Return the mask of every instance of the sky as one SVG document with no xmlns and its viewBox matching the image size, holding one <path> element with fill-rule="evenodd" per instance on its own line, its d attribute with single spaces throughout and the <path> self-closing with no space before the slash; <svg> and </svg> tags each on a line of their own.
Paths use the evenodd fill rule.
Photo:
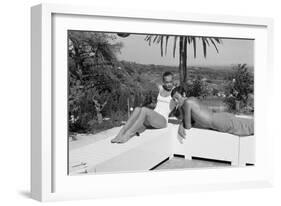
<svg viewBox="0 0 281 206">
<path fill-rule="evenodd" d="M 188 57 L 187 64 L 190 66 L 231 66 L 245 63 L 250 66 L 253 66 L 254 62 L 254 40 L 242 39 L 230 39 L 222 38 L 222 44 L 218 45 L 219 54 L 213 46 L 208 47 L 207 52 L 207 56 L 205 59 L 203 53 L 203 47 L 201 42 L 197 42 L 197 56 L 195 59 L 193 53 L 193 48 L 190 44 L 188 47 Z M 173 59 L 173 39 L 170 37 L 168 45 L 167 54 L 162 57 L 160 51 L 160 44 L 151 44 L 151 47 L 144 39 L 146 35 L 132 34 L 125 38 L 119 37 L 115 40 L 123 43 L 123 48 L 121 49 L 121 53 L 117 55 L 119 60 L 125 60 L 145 64 L 169 65 L 178 66 L 179 62 L 178 51 L 178 45 L 177 43 L 176 55 Z"/>
</svg>

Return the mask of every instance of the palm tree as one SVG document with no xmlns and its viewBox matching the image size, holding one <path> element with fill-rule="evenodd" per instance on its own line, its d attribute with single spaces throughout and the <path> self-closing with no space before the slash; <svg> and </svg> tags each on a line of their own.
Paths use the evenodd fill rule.
<svg viewBox="0 0 281 206">
<path fill-rule="evenodd" d="M 180 84 L 182 85 L 187 82 L 188 78 L 187 67 L 187 51 L 188 49 L 187 44 L 192 45 L 193 48 L 194 58 L 196 58 L 197 50 L 197 42 L 200 41 L 202 42 L 203 50 L 204 57 L 206 58 L 207 54 L 207 47 L 211 46 L 212 45 L 214 46 L 217 52 L 219 52 L 217 45 L 222 43 L 221 39 L 216 37 L 207 37 L 185 36 L 181 36 L 159 35 L 155 35 L 151 34 L 153 35 L 148 35 L 145 37 L 145 41 L 147 41 L 150 46 L 153 42 L 154 43 L 160 44 L 160 48 L 161 56 L 164 56 L 164 44 L 165 46 L 165 55 L 167 54 L 167 50 L 168 42 L 171 37 L 173 37 L 173 56 L 175 59 L 177 44 L 179 41 L 179 68 Z M 131 34 L 125 33 L 117 33 L 118 36 L 123 37 L 127 37 Z"/>
<path fill-rule="evenodd" d="M 145 41 L 149 41 L 148 42 L 150 46 L 153 42 L 154 43 L 160 44 L 160 48 L 161 56 L 163 56 L 164 54 L 164 46 L 165 44 L 165 56 L 167 53 L 167 48 L 170 37 L 173 37 L 174 44 L 173 45 L 173 56 L 175 59 L 175 55 L 177 46 L 177 42 L 179 41 L 179 68 L 180 84 L 182 85 L 187 82 L 188 78 L 187 67 L 187 58 L 188 44 L 192 46 L 193 48 L 194 58 L 196 58 L 197 52 L 197 41 L 201 41 L 203 48 L 203 52 L 205 59 L 207 55 L 207 47 L 213 45 L 217 52 L 218 53 L 219 51 L 217 46 L 222 43 L 221 39 L 216 37 L 205 37 L 185 36 L 181 36 L 159 35 L 148 35 L 145 37 Z"/>
</svg>

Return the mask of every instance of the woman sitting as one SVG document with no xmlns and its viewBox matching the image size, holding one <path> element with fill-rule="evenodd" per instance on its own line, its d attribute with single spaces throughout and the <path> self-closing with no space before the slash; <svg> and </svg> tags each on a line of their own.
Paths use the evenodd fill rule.
<svg viewBox="0 0 281 206">
<path fill-rule="evenodd" d="M 173 78 L 173 74 L 169 72 L 165 72 L 163 75 L 163 85 L 158 85 L 159 92 L 157 98 L 156 106 L 151 104 L 140 107 L 135 108 L 132 114 L 126 123 L 121 129 L 115 138 L 110 141 L 113 143 L 124 143 L 134 136 L 139 134 L 143 132 L 147 129 L 162 129 L 167 127 L 168 120 L 168 116 L 170 112 L 175 105 L 171 102 L 171 92 L 174 87 Z"/>
<path fill-rule="evenodd" d="M 171 91 L 171 95 L 173 99 L 177 104 L 178 109 L 182 117 L 182 121 L 179 127 L 178 134 L 184 139 L 186 134 L 184 129 L 189 129 L 193 127 L 197 127 L 201 128 L 210 129 L 218 131 L 232 134 L 240 136 L 248 136 L 254 134 L 254 119 L 242 118 L 236 117 L 234 114 L 223 112 L 214 113 L 207 107 L 201 103 L 196 98 L 192 97 L 189 98 L 185 97 L 185 91 L 183 87 L 177 87 Z"/>
</svg>

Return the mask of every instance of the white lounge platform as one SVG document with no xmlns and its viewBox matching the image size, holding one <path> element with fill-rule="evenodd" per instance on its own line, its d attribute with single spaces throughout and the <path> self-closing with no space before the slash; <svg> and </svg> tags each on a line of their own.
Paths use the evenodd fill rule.
<svg viewBox="0 0 281 206">
<path fill-rule="evenodd" d="M 77 148 L 69 151 L 69 173 L 72 174 L 89 172 L 104 172 L 102 173 L 118 171 L 132 171 L 147 170 L 152 168 L 171 155 L 172 146 L 172 139 L 170 135 L 171 125 L 168 128 L 156 130 L 148 130 L 139 136 L 134 137 L 124 144 L 114 144 L 110 142 L 113 137 L 108 138 L 85 146 L 81 148 Z"/>
<path fill-rule="evenodd" d="M 182 141 L 180 137 L 177 137 L 179 141 L 173 141 L 173 153 L 184 156 L 187 159 L 192 159 L 192 157 L 197 157 L 206 159 L 223 161 L 230 162 L 234 166 L 244 166 L 247 164 L 251 164 L 251 165 L 255 163 L 255 141 L 254 136 L 239 137 L 235 135 L 208 130 L 192 128 L 192 129 L 186 131 L 187 135 L 186 139 Z M 177 128 L 173 131 L 176 132 Z"/>
<path fill-rule="evenodd" d="M 175 155 L 180 155 L 187 159 L 194 157 L 230 162 L 234 166 L 244 166 L 248 164 L 255 165 L 255 141 L 254 136 L 239 137 L 239 136 L 209 130 L 193 128 L 186 131 L 186 139 L 183 140 L 177 135 L 178 125 L 169 123 L 167 128 L 161 129 L 147 130 L 139 136 L 134 137 L 124 144 L 113 144 L 110 142 L 113 137 L 108 138 L 82 147 L 73 149 L 69 151 L 69 174 L 73 175 L 81 173 L 105 173 L 135 171 L 141 171 L 150 170 L 162 162 Z"/>
</svg>

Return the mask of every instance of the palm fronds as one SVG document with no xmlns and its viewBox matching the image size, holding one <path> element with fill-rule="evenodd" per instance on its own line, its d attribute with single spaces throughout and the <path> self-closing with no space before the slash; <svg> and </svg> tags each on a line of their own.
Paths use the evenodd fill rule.
<svg viewBox="0 0 281 206">
<path fill-rule="evenodd" d="M 176 50 L 177 46 L 178 38 L 182 38 L 186 37 L 187 39 L 187 43 L 192 46 L 193 50 L 194 58 L 198 57 L 197 56 L 197 45 L 198 41 L 201 41 L 203 48 L 203 54 L 206 59 L 207 55 L 207 48 L 211 46 L 215 48 L 217 53 L 219 53 L 218 44 L 222 44 L 222 40 L 220 38 L 216 37 L 207 37 L 187 36 L 180 36 L 162 35 L 148 35 L 145 37 L 145 41 L 147 41 L 150 47 L 152 43 L 160 44 L 160 50 L 161 56 L 163 56 L 167 54 L 168 40 L 169 42 L 170 37 L 174 37 L 173 52 L 173 56 L 175 59 Z M 165 49 L 164 47 L 165 44 Z"/>
</svg>

